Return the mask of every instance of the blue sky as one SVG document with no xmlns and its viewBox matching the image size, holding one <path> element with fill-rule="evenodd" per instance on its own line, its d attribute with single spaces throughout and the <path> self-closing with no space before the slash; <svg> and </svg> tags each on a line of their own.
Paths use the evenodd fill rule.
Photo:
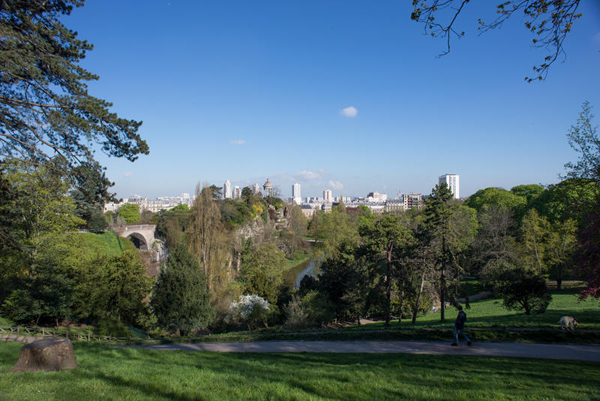
<svg viewBox="0 0 600 401">
<path fill-rule="evenodd" d="M 438 59 L 445 41 L 423 35 L 422 25 L 410 21 L 411 2 L 407 0 L 200 1 L 184 0 L 89 0 L 63 22 L 96 46 L 82 64 L 101 79 L 90 84 L 90 93 L 114 103 L 113 110 L 123 117 L 143 121 L 140 133 L 150 146 L 150 154 L 133 162 L 100 156 L 120 198 L 138 194 L 151 197 L 193 192 L 200 181 L 221 185 L 226 179 L 241 187 L 270 178 L 284 196 L 290 196 L 293 182 L 301 183 L 303 196 L 322 195 L 323 189 L 332 189 L 334 195 L 363 196 L 374 190 L 393 196 L 399 191 L 430 193 L 440 174 L 460 173 L 462 197 L 491 186 L 508 188 L 525 183 L 555 184 L 564 164 L 578 157 L 569 147 L 565 134 L 578 117 L 583 101 L 589 101 L 600 118 L 600 1 L 583 0 L 580 9 L 584 13 L 565 42 L 566 60 L 555 64 L 545 82 L 528 84 L 523 80 L 547 53 L 535 48 L 519 14 L 500 29 L 479 36 L 476 27 L 477 18 L 493 19 L 495 2 L 474 2 L 458 22 L 467 35 L 453 42 L 451 54 Z"/>
</svg>

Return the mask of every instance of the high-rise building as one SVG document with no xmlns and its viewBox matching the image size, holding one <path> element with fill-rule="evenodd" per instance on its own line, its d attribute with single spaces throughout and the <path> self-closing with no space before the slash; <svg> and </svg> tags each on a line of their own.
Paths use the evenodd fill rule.
<svg viewBox="0 0 600 401">
<path fill-rule="evenodd" d="M 241 199 L 242 193 L 242 191 L 239 186 L 235 186 L 233 192 L 233 199 Z"/>
<path fill-rule="evenodd" d="M 252 194 L 255 195 L 259 195 L 260 193 L 260 187 L 258 183 L 254 183 L 252 187 Z"/>
<path fill-rule="evenodd" d="M 323 192 L 323 196 L 324 200 L 326 203 L 330 203 L 333 202 L 333 198 L 332 191 L 328 189 Z"/>
<path fill-rule="evenodd" d="M 299 183 L 295 183 L 292 187 L 292 197 L 293 201 L 297 204 L 301 204 L 302 203 L 301 194 L 301 187 Z"/>
<path fill-rule="evenodd" d="M 459 199 L 460 198 L 460 194 L 459 175 L 457 174 L 446 174 L 439 177 L 439 184 L 446 183 L 452 192 L 455 199 Z"/>
<path fill-rule="evenodd" d="M 229 180 L 226 180 L 223 187 L 223 197 L 224 199 L 228 199 L 232 198 L 232 193 L 231 184 Z"/>
</svg>

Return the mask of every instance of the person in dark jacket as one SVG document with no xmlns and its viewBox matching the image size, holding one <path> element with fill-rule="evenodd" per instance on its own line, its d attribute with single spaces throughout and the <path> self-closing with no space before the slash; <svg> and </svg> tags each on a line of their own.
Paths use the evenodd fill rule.
<svg viewBox="0 0 600 401">
<path fill-rule="evenodd" d="M 467 316 L 463 309 L 461 305 L 458 305 L 457 308 L 459 312 L 455 322 L 454 335 L 454 342 L 450 345 L 454 346 L 458 346 L 458 334 L 460 333 L 467 342 L 467 345 L 470 346 L 473 344 L 464 332 L 464 328 Z"/>
</svg>

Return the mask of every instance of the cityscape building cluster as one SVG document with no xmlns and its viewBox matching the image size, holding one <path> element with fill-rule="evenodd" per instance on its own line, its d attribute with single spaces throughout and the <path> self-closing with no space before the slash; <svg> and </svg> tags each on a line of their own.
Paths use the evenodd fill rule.
<svg viewBox="0 0 600 401">
<path fill-rule="evenodd" d="M 328 212 L 336 205 L 343 203 L 347 210 L 358 209 L 359 206 L 365 206 L 374 214 L 402 212 L 413 208 L 422 209 L 424 197 L 421 193 L 399 193 L 397 197 L 389 199 L 386 193 L 371 192 L 365 197 L 354 197 L 342 196 L 334 197 L 331 189 L 323 190 L 323 197 L 307 197 L 303 200 L 301 193 L 301 187 L 300 183 L 293 183 L 292 188 L 292 195 L 288 200 L 299 205 L 306 216 L 311 217 L 318 210 Z M 146 198 L 135 194 L 121 203 L 109 203 L 105 205 L 104 211 L 116 211 L 122 205 L 126 203 L 139 205 L 141 211 L 147 210 L 155 213 L 161 210 L 168 210 L 182 204 L 192 205 L 195 199 L 188 194 L 184 192 L 181 196 L 173 197 Z M 460 199 L 460 183 L 458 174 L 444 174 L 437 179 L 439 184 L 446 183 L 451 190 L 455 199 Z M 250 188 L 252 194 L 267 197 L 278 196 L 277 190 L 268 178 L 263 185 L 262 192 L 258 183 L 253 184 Z M 222 192 L 222 199 L 242 199 L 242 190 L 238 185 L 232 188 L 230 180 L 226 180 L 223 185 Z"/>
</svg>

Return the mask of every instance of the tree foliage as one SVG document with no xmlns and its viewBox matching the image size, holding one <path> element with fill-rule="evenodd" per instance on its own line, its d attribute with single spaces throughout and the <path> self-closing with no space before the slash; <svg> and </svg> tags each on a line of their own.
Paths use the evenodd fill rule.
<svg viewBox="0 0 600 401">
<path fill-rule="evenodd" d="M 111 156 L 124 157 L 133 162 L 140 154 L 148 154 L 148 146 L 137 133 L 141 123 L 121 118 L 109 110 L 112 104 L 89 94 L 87 84 L 99 78 L 79 65 L 93 45 L 77 37 L 77 33 L 64 26 L 62 20 L 76 7 L 83 6 L 84 0 L 3 0 L 0 9 L 0 117 L 0 155 L 5 158 L 14 158 L 31 161 L 47 160 L 59 155 L 66 159 L 70 165 L 93 162 L 94 144 L 98 144 L 103 152 Z"/>
<path fill-rule="evenodd" d="M 485 189 L 479 190 L 468 198 L 465 202 L 466 206 L 473 208 L 479 212 L 486 206 L 498 206 L 498 207 L 510 209 L 516 212 L 517 211 L 524 208 L 527 204 L 527 198 L 524 196 L 519 196 L 512 191 L 491 187 Z"/>
<path fill-rule="evenodd" d="M 591 179 L 600 183 L 600 139 L 597 132 L 598 127 L 593 125 L 593 120 L 592 107 L 587 101 L 583 103 L 582 110 L 576 124 L 570 128 L 568 135 L 569 144 L 574 150 L 580 154 L 578 162 L 570 162 L 565 164 L 568 178 L 576 178 Z"/>
<path fill-rule="evenodd" d="M 146 275 L 145 268 L 137 251 L 131 250 L 125 250 L 122 254 L 110 257 L 101 256 L 88 263 L 86 269 L 80 271 L 79 282 L 76 290 L 79 304 L 78 315 L 91 320 L 98 319 L 109 319 L 135 326 L 140 316 L 146 313 L 144 300 L 149 294 L 151 290 L 152 279 Z"/>
<path fill-rule="evenodd" d="M 139 222 L 141 216 L 140 211 L 140 207 L 136 204 L 127 203 L 119 207 L 118 212 L 118 216 L 124 219 L 127 224 L 134 224 Z"/>
<path fill-rule="evenodd" d="M 589 103 L 585 102 L 576 125 L 571 127 L 568 136 L 571 147 L 581 155 L 576 163 L 569 163 L 565 165 L 568 177 L 592 180 L 596 185 L 600 187 L 600 139 L 597 133 L 597 126 L 594 126 L 592 121 L 593 117 Z M 600 191 L 596 191 L 596 198 L 590 204 L 591 208 L 586 217 L 585 223 L 579 232 L 578 237 L 579 245 L 574 258 L 576 268 L 587 284 L 582 296 L 592 296 L 600 299 Z"/>
<path fill-rule="evenodd" d="M 581 0 L 511 0 L 500 3 L 496 6 L 497 17 L 492 22 L 486 22 L 480 18 L 478 22 L 480 32 L 485 32 L 500 27 L 515 14 L 522 12 L 524 24 L 534 37 L 531 42 L 533 46 L 546 49 L 549 53 L 540 64 L 533 67 L 535 76 L 524 78 L 528 82 L 545 79 L 551 66 L 564 52 L 563 43 L 571 30 L 574 22 L 583 15 L 577 12 Z M 429 1 L 413 0 L 412 4 L 414 8 L 410 19 L 423 24 L 425 34 L 446 39 L 446 50 L 440 55 L 447 55 L 450 51 L 452 37 L 459 38 L 466 34 L 456 26 L 459 18 L 469 4 L 471 0 L 433 0 Z"/>
<path fill-rule="evenodd" d="M 151 304 L 160 327 L 173 332 L 179 331 L 181 335 L 186 335 L 192 331 L 205 328 L 214 320 L 214 311 L 210 303 L 210 294 L 208 290 L 206 276 L 195 259 L 187 250 L 185 245 L 177 244 L 171 251 L 165 267 L 159 274 L 157 282 L 153 290 Z"/>
<path fill-rule="evenodd" d="M 271 304 L 276 304 L 280 287 L 283 283 L 283 272 L 285 265 L 285 255 L 272 243 L 267 243 L 259 248 L 257 251 L 247 256 L 243 262 L 241 272 L 241 278 L 245 284 L 245 292 L 248 294 L 255 294 L 266 299 Z"/>
<path fill-rule="evenodd" d="M 391 316 L 391 300 L 392 282 L 400 267 L 401 262 L 400 255 L 411 247 L 414 239 L 410 230 L 406 227 L 400 224 L 400 220 L 397 216 L 389 215 L 385 215 L 375 220 L 366 221 L 360 226 L 359 231 L 364 242 L 363 248 L 367 260 L 373 265 L 375 269 L 383 278 L 385 297 L 385 324 L 389 327 Z M 379 266 L 383 264 L 385 268 L 380 270 Z"/>
<path fill-rule="evenodd" d="M 536 272 L 521 266 L 504 265 L 499 267 L 498 271 L 493 282 L 494 291 L 502 300 L 505 307 L 511 310 L 523 310 L 526 315 L 533 313 L 544 313 L 551 300 L 551 295 L 548 290 L 545 278 Z"/>
</svg>

